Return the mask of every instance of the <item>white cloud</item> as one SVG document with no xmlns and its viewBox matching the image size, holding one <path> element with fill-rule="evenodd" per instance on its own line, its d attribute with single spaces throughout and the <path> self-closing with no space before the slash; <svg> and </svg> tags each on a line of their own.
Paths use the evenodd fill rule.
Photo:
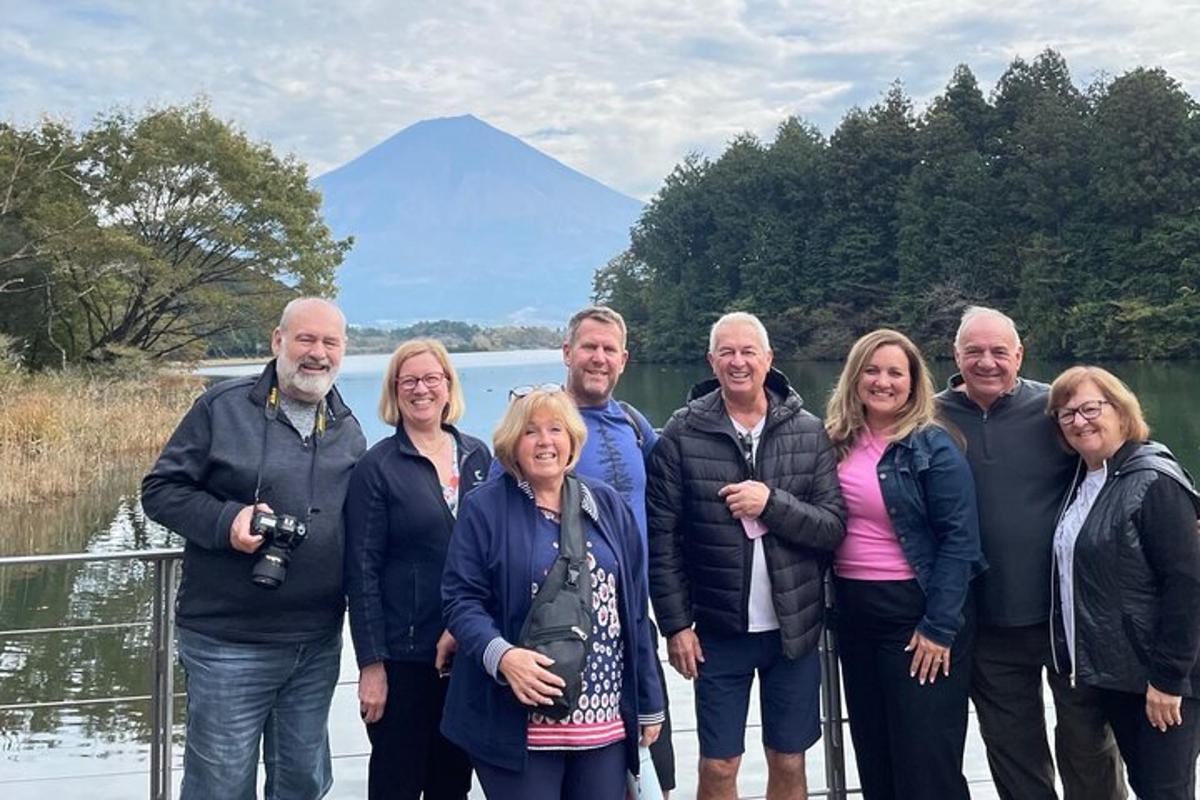
<svg viewBox="0 0 1200 800">
<path fill-rule="evenodd" d="M 1200 6 L 1153 0 L 1132 5 L 1114 0 L 1052 4 L 1022 0 L 949 4 L 936 0 L 816 0 L 792 3 L 779 0 L 579 0 L 570 4 L 528 0 L 293 2 L 147 2 L 99 0 L 46 4 L 4 0 L 5 27 L 0 33 L 0 108 L 15 121 L 27 122 L 45 112 L 82 122 L 111 105 L 185 101 L 202 92 L 218 110 L 252 134 L 308 161 L 315 175 L 340 164 L 409 124 L 430 117 L 474 113 L 615 188 L 646 198 L 687 151 L 699 149 L 715 156 L 732 136 L 746 129 L 768 139 L 784 116 L 796 112 L 830 132 L 849 106 L 870 104 L 898 77 L 920 103 L 941 90 L 958 62 L 969 63 L 986 88 L 1016 55 L 1032 58 L 1047 45 L 1061 50 L 1079 83 L 1141 65 L 1161 65 L 1194 95 L 1200 95 L 1200 68 L 1191 39 L 1200 26 Z"/>
</svg>

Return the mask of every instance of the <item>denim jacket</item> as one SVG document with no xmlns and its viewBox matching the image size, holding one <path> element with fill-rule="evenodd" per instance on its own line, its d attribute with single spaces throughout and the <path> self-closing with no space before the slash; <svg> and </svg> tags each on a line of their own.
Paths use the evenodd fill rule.
<svg viewBox="0 0 1200 800">
<path fill-rule="evenodd" d="M 964 622 L 963 610 L 971 580 L 987 568 L 981 548 L 974 482 L 968 462 L 949 434 L 941 427 L 929 426 L 888 445 L 877 467 L 882 496 L 901 548 L 926 596 L 925 616 L 917 627 L 918 632 L 941 645 L 950 646 Z"/>
</svg>

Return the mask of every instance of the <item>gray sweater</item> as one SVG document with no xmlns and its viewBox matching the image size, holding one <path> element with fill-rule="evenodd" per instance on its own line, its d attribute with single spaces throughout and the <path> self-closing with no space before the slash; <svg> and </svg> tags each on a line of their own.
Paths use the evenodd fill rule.
<svg viewBox="0 0 1200 800">
<path fill-rule="evenodd" d="M 273 361 L 258 376 L 217 383 L 196 401 L 172 436 L 142 486 L 142 502 L 146 515 L 186 538 L 182 580 L 178 598 L 178 625 L 220 639 L 243 642 L 290 642 L 315 640 L 340 630 L 345 603 L 342 587 L 343 532 L 342 509 L 352 468 L 366 448 L 361 428 L 334 388 L 327 396 L 326 428 L 305 441 L 283 413 L 268 408 L 266 400 L 276 380 Z M 289 513 L 303 520 L 310 507 L 308 537 L 293 553 L 284 585 L 272 591 L 252 584 L 250 571 L 258 556 L 232 550 L 229 540 L 230 525 L 239 510 L 252 502 L 261 464 L 261 500 L 278 513 Z"/>
<path fill-rule="evenodd" d="M 986 412 L 956 388 L 963 382 L 957 373 L 936 399 L 944 418 L 960 430 L 967 441 L 967 457 L 974 477 L 978 501 L 982 547 L 990 568 L 977 581 L 979 624 L 1014 628 L 1046 622 L 1050 617 L 1051 548 L 1058 513 L 1071 481 L 1077 459 L 1060 445 L 1055 432 L 1055 423 L 1046 413 L 1048 385 L 1020 378 L 1012 392 L 997 399 Z"/>
</svg>

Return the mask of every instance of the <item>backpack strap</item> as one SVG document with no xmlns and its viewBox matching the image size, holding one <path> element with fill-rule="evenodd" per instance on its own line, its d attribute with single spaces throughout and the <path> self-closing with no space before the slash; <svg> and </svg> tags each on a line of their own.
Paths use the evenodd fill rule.
<svg viewBox="0 0 1200 800">
<path fill-rule="evenodd" d="M 644 450 L 645 442 L 645 435 L 642 427 L 639 421 L 641 414 L 630 404 L 624 401 L 618 400 L 618 404 L 622 411 L 626 420 L 633 429 L 635 434 L 636 442 L 639 450 Z"/>
</svg>

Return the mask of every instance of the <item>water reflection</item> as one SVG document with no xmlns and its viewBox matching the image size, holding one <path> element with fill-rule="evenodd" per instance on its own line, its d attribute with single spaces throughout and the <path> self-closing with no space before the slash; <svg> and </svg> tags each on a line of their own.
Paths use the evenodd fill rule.
<svg viewBox="0 0 1200 800">
<path fill-rule="evenodd" d="M 110 630 L 43 634 L 4 634 L 0 639 L 0 706 L 24 702 L 149 694 L 151 682 L 148 620 L 151 600 L 150 568 L 140 562 L 101 562 L 45 568 L 0 568 L 0 631 L 106 623 L 142 623 Z M 91 796 L 129 797 L 129 786 L 142 793 L 150 720 L 149 702 L 133 702 L 0 712 L 0 791 L 8 798 L 39 795 L 35 784 L 4 784 L 8 780 L 86 773 L 127 773 L 129 778 L 110 794 L 90 792 Z M 0 554 L 125 551 L 177 545 L 178 539 L 143 517 L 135 494 L 142 468 L 113 470 L 83 495 L 64 501 L 4 511 L 0 521 Z M 1200 392 L 1200 373 L 1193 364 L 1121 364 L 1114 369 L 1140 396 L 1156 437 L 1171 446 L 1193 473 L 1200 469 L 1200 422 L 1190 413 Z M 563 369 L 556 350 L 530 353 L 455 355 L 468 401 L 464 429 L 487 440 L 507 401 L 507 389 L 518 384 L 562 380 Z M 618 395 L 638 406 L 657 425 L 663 424 L 694 382 L 709 376 L 707 366 L 700 364 L 667 366 L 630 364 L 620 384 Z M 386 356 L 347 357 L 339 386 L 373 442 L 391 433 L 374 415 Z M 811 411 L 820 415 L 839 368 L 838 363 L 781 363 Z M 334 752 L 361 752 L 366 745 L 353 709 L 353 686 L 342 686 L 335 697 Z M 1063 365 L 1026 363 L 1026 375 L 1051 379 Z M 933 366 L 939 383 L 952 371 L 952 364 L 943 361 Z M 343 681 L 354 680 L 352 658 L 346 653 Z"/>
<path fill-rule="evenodd" d="M 149 702 L 85 703 L 95 698 L 147 695 L 151 686 L 149 632 L 151 585 L 148 565 L 135 561 L 0 568 L 0 630 L 7 631 L 0 641 L 0 705 L 67 700 L 82 701 L 74 706 L 0 711 L 0 764 L 19 765 L 21 778 L 63 774 L 64 759 L 80 758 L 102 762 L 106 770 L 129 759 L 139 767 L 149 738 L 151 720 Z M 174 545 L 174 537 L 142 515 L 135 490 L 143 469 L 116 469 L 101 477 L 88 491 L 69 500 L 6 510 L 0 547 L 5 555 L 139 550 Z M 15 632 L 95 623 L 131 624 L 97 631 Z"/>
</svg>

